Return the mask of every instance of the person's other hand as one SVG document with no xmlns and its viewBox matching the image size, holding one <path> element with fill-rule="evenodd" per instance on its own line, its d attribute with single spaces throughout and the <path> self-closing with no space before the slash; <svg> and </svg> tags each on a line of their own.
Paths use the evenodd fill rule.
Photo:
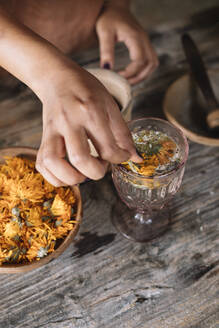
<svg viewBox="0 0 219 328">
<path fill-rule="evenodd" d="M 96 30 L 99 41 L 100 49 L 101 67 L 110 68 L 114 69 L 114 48 L 116 42 L 123 42 L 128 47 L 131 62 L 125 69 L 119 72 L 123 76 L 128 79 L 131 84 L 135 84 L 146 78 L 155 70 L 159 63 L 157 56 L 146 33 L 125 6 L 120 7 L 115 4 L 105 8 L 96 23 Z"/>
<path fill-rule="evenodd" d="M 46 180 L 55 186 L 68 185 L 73 185 L 82 182 L 86 177 L 96 180 L 103 177 L 107 168 L 107 162 L 116 163 L 120 163 L 129 159 L 140 162 L 140 158 L 136 153 L 130 132 L 121 115 L 118 107 L 111 96 L 100 82 L 89 73 L 75 64 L 69 62 L 59 72 L 48 78 L 42 89 L 46 91 L 42 98 L 43 106 L 43 132 L 41 144 L 37 157 L 36 166 L 37 170 L 44 176 Z M 90 154 L 88 142 L 88 137 L 92 141 L 99 155 L 97 159 Z M 67 153 L 69 162 L 64 158 Z"/>
</svg>

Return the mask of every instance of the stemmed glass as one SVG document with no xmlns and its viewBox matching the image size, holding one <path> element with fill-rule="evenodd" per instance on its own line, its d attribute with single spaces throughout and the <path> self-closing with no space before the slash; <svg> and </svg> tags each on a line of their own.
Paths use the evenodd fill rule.
<svg viewBox="0 0 219 328">
<path fill-rule="evenodd" d="M 188 143 L 186 138 L 180 130 L 165 120 L 154 118 L 143 118 L 132 121 L 128 123 L 129 129 L 133 132 L 137 132 L 143 130 L 150 130 L 159 131 L 165 134 L 173 140 L 177 145 L 179 149 L 179 161 L 176 167 L 171 171 L 162 175 L 152 177 L 139 175 L 140 174 L 127 170 L 123 165 L 112 165 L 112 175 L 114 184 L 120 197 L 113 209 L 112 222 L 117 229 L 123 236 L 136 241 L 143 242 L 151 240 L 157 237 L 166 231 L 170 222 L 170 213 L 166 206 L 169 201 L 175 194 L 178 190 L 181 184 L 185 169 L 185 165 L 188 155 Z"/>
</svg>

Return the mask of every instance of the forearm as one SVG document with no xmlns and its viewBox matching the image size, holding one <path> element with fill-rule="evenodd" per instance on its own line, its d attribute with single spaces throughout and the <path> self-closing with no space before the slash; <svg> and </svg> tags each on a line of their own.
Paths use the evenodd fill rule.
<svg viewBox="0 0 219 328">
<path fill-rule="evenodd" d="M 41 98 L 43 80 L 48 79 L 48 75 L 52 73 L 52 68 L 56 67 L 57 70 L 62 68 L 62 61 L 65 57 L 60 51 L 51 44 L 18 22 L 13 17 L 9 16 L 0 6 L 0 65 L 9 72 L 26 84 Z"/>
</svg>

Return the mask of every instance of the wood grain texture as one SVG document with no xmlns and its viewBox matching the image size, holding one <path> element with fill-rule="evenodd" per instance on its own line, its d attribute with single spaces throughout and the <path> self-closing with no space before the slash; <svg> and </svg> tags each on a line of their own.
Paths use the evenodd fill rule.
<svg viewBox="0 0 219 328">
<path fill-rule="evenodd" d="M 219 111 L 216 110 L 206 117 L 205 111 L 207 104 L 197 85 L 191 78 L 190 74 L 185 74 L 170 85 L 165 94 L 163 105 L 163 110 L 168 120 L 176 126 L 182 129 L 186 136 L 191 140 L 198 143 L 210 146 L 219 146 L 219 133 L 209 130 L 206 123 L 210 116 L 213 118 L 212 123 L 216 120 L 217 116 L 219 117 Z M 212 81 L 212 79 L 217 80 L 217 85 L 214 86 L 215 90 L 219 90 L 219 69 L 208 70 L 208 75 Z"/>
<path fill-rule="evenodd" d="M 114 229 L 110 221 L 113 206 L 118 199 L 109 174 L 100 182 L 90 182 L 81 186 L 84 212 L 82 226 L 76 241 L 57 259 L 42 267 L 22 275 L 2 275 L 0 291 L 0 328 L 9 328 L 121 328 L 217 328 L 219 323 L 219 262 L 218 258 L 219 178 L 219 152 L 216 148 L 190 143 L 190 153 L 182 186 L 170 205 L 172 216 L 172 223 L 168 232 L 161 237 L 147 244 L 133 243 L 120 236 Z M 133 117 L 141 117 L 147 115 L 163 117 L 161 110 L 164 93 L 169 84 L 188 69 L 180 43 L 180 34 L 184 31 L 190 32 L 200 48 L 209 67 L 217 67 L 219 58 L 219 25 L 203 13 L 190 20 L 177 22 L 156 27 L 150 34 L 160 58 L 161 66 L 150 80 L 144 82 L 134 88 L 135 95 Z M 1 114 L 1 127 L 0 141 L 1 147 L 16 145 L 37 147 L 40 143 L 41 131 L 41 111 L 39 101 L 26 89 L 2 98 L 0 106 Z M 98 66 L 98 56 L 95 50 L 80 56 L 79 63 L 91 67 Z M 117 67 L 121 67 L 128 59 L 126 50 L 119 46 L 117 50 Z"/>
</svg>

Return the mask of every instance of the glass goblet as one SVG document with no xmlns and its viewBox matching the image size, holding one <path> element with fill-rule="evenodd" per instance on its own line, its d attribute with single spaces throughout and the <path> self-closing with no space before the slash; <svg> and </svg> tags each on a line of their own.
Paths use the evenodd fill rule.
<svg viewBox="0 0 219 328">
<path fill-rule="evenodd" d="M 175 142 L 179 150 L 179 160 L 176 166 L 170 171 L 162 175 L 148 176 L 143 176 L 137 173 L 127 170 L 123 165 L 112 165 L 112 178 L 121 200 L 119 198 L 113 210 L 112 222 L 119 232 L 125 237 L 136 241 L 143 242 L 151 240 L 157 237 L 166 231 L 170 222 L 170 213 L 166 206 L 170 200 L 178 190 L 181 184 L 185 169 L 185 165 L 188 155 L 188 143 L 186 138 L 180 130 L 165 120 L 154 118 L 144 118 L 130 121 L 128 125 L 131 132 L 138 132 L 142 130 L 150 130 L 159 131 L 165 134 Z"/>
</svg>

